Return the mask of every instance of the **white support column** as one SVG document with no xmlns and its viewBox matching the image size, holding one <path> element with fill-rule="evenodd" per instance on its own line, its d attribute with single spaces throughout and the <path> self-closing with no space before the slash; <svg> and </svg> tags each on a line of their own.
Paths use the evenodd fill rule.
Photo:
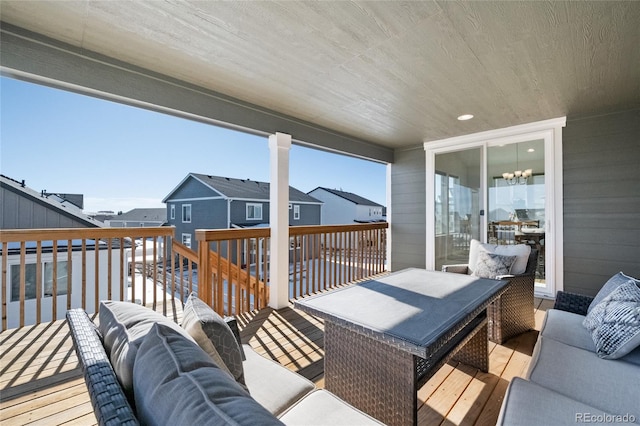
<svg viewBox="0 0 640 426">
<path fill-rule="evenodd" d="M 271 230 L 270 247 L 270 269 L 269 273 L 270 289 L 270 295 L 269 306 L 275 309 L 287 307 L 289 303 L 289 212 L 288 208 L 289 202 L 289 153 L 291 146 L 291 134 L 277 133 L 269 136 L 270 160 L 270 226 Z"/>
</svg>

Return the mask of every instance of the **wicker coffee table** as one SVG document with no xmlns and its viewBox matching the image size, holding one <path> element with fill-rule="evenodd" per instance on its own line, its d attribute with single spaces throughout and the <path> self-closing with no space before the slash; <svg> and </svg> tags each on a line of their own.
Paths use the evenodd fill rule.
<svg viewBox="0 0 640 426">
<path fill-rule="evenodd" d="M 488 348 L 486 307 L 506 290 L 508 282 L 413 268 L 389 274 L 383 277 L 296 301 L 294 307 L 325 320 L 325 387 L 332 392 L 356 407 L 389 425 L 417 424 L 417 391 L 444 363 L 452 358 L 488 372 Z"/>
</svg>

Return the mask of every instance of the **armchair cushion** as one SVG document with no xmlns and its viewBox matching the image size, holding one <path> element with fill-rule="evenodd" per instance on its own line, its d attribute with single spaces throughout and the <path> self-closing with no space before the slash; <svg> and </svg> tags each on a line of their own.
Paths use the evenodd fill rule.
<svg viewBox="0 0 640 426">
<path fill-rule="evenodd" d="M 243 366 L 244 354 L 231 329 L 221 316 L 217 314 L 214 310 L 192 293 L 188 298 L 183 310 L 183 319 L 182 326 L 188 333 L 209 355 L 219 366 L 229 372 L 239 384 L 245 385 Z"/>
<path fill-rule="evenodd" d="M 596 348 L 596 352 L 601 358 L 610 359 L 616 359 L 624 356 L 640 345 L 640 289 L 634 280 L 630 279 L 613 291 L 592 309 L 585 318 L 583 323 L 585 327 L 591 331 Z"/>
<path fill-rule="evenodd" d="M 479 251 L 484 251 L 505 256 L 516 256 L 516 260 L 512 266 L 510 273 L 514 275 L 518 275 L 523 274 L 526 270 L 529 257 L 531 251 L 531 247 L 525 244 L 511 245 L 499 245 L 482 243 L 472 238 L 470 245 L 469 256 L 469 261 L 468 265 L 472 274 L 477 263 Z"/>
<path fill-rule="evenodd" d="M 516 256 L 506 256 L 488 252 L 480 249 L 477 256 L 477 262 L 474 267 L 472 275 L 482 278 L 489 278 L 494 279 L 498 276 L 503 276 L 509 274 L 516 259 Z"/>
</svg>

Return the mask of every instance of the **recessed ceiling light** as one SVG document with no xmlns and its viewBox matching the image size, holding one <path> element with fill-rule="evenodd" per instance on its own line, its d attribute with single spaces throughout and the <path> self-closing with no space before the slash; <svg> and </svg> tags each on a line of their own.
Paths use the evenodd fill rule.
<svg viewBox="0 0 640 426">
<path fill-rule="evenodd" d="M 531 148 L 530 148 L 526 151 L 530 153 L 535 152 L 535 149 Z"/>
<path fill-rule="evenodd" d="M 458 120 L 463 121 L 469 120 L 473 118 L 474 116 L 471 114 L 465 114 L 457 117 Z"/>
</svg>

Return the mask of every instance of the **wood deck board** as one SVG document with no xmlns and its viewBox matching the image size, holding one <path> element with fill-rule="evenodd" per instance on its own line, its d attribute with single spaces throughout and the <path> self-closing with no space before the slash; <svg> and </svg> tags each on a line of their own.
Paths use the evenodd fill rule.
<svg viewBox="0 0 640 426">
<path fill-rule="evenodd" d="M 96 422 L 65 320 L 0 333 L 0 423 L 4 425 L 40 424 L 53 425 L 92 425 Z M 523 334 L 501 345 L 490 343 L 490 371 L 486 373 L 459 363 L 445 364 L 418 392 L 419 405 L 418 418 L 420 425 L 494 425 L 510 378 L 525 374 L 537 335 L 535 330 Z M 263 356 L 270 358 L 314 381 L 318 387 L 324 387 L 323 366 L 324 344 L 323 321 L 288 307 L 278 311 L 267 308 L 257 312 L 237 316 L 243 342 L 249 344 Z M 546 309 L 551 308 L 553 302 L 536 299 L 536 329 L 540 328 Z M 175 308 L 169 307 L 170 317 L 180 319 L 182 314 L 179 304 Z"/>
</svg>

